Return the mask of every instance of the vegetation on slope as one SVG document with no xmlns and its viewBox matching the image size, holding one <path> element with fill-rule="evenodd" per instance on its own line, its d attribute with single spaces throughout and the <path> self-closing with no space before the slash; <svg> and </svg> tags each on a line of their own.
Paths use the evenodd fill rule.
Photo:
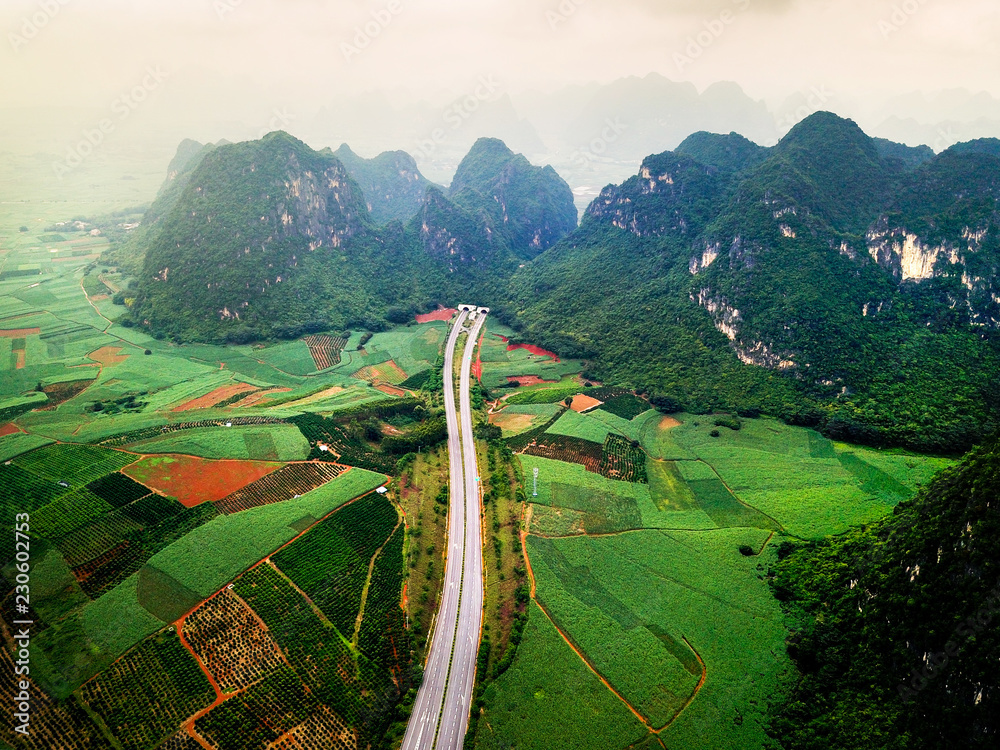
<svg viewBox="0 0 1000 750">
<path fill-rule="evenodd" d="M 775 570 L 774 590 L 796 625 L 787 647 L 801 675 L 786 700 L 775 707 L 770 734 L 787 750 L 825 747 L 830 750 L 996 748 L 1000 732 L 997 686 L 1000 682 L 1000 638 L 992 624 L 1000 608 L 1000 503 L 1000 445 L 995 442 L 975 450 L 958 466 L 943 472 L 913 500 L 900 505 L 889 519 L 812 545 L 796 548 L 785 546 Z"/>
</svg>

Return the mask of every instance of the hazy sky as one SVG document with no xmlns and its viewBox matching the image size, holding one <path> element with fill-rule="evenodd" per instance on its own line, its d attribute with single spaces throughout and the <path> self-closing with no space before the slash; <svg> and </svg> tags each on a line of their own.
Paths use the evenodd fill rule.
<svg viewBox="0 0 1000 750">
<path fill-rule="evenodd" d="M 0 29 L 5 37 L 0 55 L 0 106 L 63 104 L 105 107 L 121 92 L 151 81 L 147 68 L 166 74 L 171 97 L 181 102 L 211 101 L 221 88 L 258 90 L 269 102 L 281 100 L 298 107 L 330 104 L 338 94 L 388 89 L 417 98 L 433 97 L 445 88 L 459 94 L 481 75 L 496 75 L 509 91 L 613 79 L 656 72 L 703 87 L 720 80 L 737 81 L 751 96 L 776 101 L 809 87 L 825 86 L 843 96 L 869 99 L 917 90 L 931 91 L 959 87 L 1000 96 L 1000 19 L 995 0 L 455 0 L 27 0 L 0 0 Z"/>
</svg>

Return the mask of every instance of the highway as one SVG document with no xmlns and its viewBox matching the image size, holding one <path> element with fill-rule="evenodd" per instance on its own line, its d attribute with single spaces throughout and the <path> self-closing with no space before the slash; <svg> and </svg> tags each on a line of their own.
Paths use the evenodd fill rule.
<svg viewBox="0 0 1000 750">
<path fill-rule="evenodd" d="M 462 310 L 455 321 L 446 347 L 443 373 L 450 471 L 450 489 L 448 543 L 443 593 L 436 619 L 422 685 L 418 693 L 402 745 L 402 750 L 461 750 L 468 725 L 481 627 L 483 604 L 483 568 L 480 511 L 479 477 L 473 432 L 471 405 L 471 366 L 475 348 L 487 315 L 472 308 Z M 454 359 L 458 338 L 468 325 L 469 334 L 461 363 L 459 388 L 460 416 L 456 411 L 454 385 Z"/>
</svg>

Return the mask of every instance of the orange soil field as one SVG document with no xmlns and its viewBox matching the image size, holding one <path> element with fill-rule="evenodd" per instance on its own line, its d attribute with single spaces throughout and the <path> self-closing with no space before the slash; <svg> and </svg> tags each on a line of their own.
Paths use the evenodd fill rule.
<svg viewBox="0 0 1000 750">
<path fill-rule="evenodd" d="M 173 409 L 172 412 L 180 412 L 211 407 L 218 403 L 238 394 L 258 390 L 256 387 L 245 383 L 236 383 L 218 388 L 213 391 L 198 398 L 189 401 Z"/>
<path fill-rule="evenodd" d="M 529 429 L 532 425 L 534 421 L 534 417 L 529 414 L 509 414 L 501 412 L 490 416 L 490 422 L 495 425 L 510 431 L 521 431 Z"/>
<path fill-rule="evenodd" d="M 104 301 L 110 298 L 108 294 L 99 294 L 94 296 L 90 297 L 90 301 L 95 302 Z"/>
<path fill-rule="evenodd" d="M 0 425 L 0 437 L 6 436 L 22 432 L 17 426 L 12 423 L 7 423 L 9 424 Z"/>
<path fill-rule="evenodd" d="M 375 389 L 387 394 L 398 397 L 406 397 L 410 395 L 406 390 L 387 384 L 380 384 L 375 386 Z"/>
<path fill-rule="evenodd" d="M 681 425 L 681 422 L 674 418 L 670 416 L 664 416 L 658 424 L 658 428 L 661 430 L 667 430 L 672 429 Z"/>
<path fill-rule="evenodd" d="M 507 351 L 514 351 L 518 349 L 525 349 L 530 353 L 539 356 L 544 356 L 552 358 L 556 362 L 560 362 L 559 357 L 554 353 L 532 344 L 514 344 L 508 343 Z M 498 335 L 500 339 L 506 342 L 510 342 L 507 336 Z"/>
<path fill-rule="evenodd" d="M 14 351 L 16 358 L 15 369 L 23 369 L 26 365 L 26 353 L 24 349 Z"/>
<path fill-rule="evenodd" d="M 523 386 L 529 386 L 545 384 L 553 384 L 560 381 L 548 381 L 534 375 L 528 375 L 526 376 L 508 376 L 507 378 L 508 382 L 516 382 Z"/>
<path fill-rule="evenodd" d="M 220 500 L 285 465 L 281 463 L 238 460 L 210 460 L 189 456 L 169 454 L 158 456 L 147 456 L 122 471 L 139 482 L 166 495 L 177 498 L 185 507 L 193 507 L 204 502 Z"/>
<path fill-rule="evenodd" d="M 11 339 L 23 338 L 30 335 L 38 335 L 41 333 L 40 328 L 32 328 L 30 329 L 22 329 L 0 330 L 0 338 L 13 338 Z"/>
<path fill-rule="evenodd" d="M 352 377 L 372 383 L 380 382 L 394 384 L 399 384 L 408 378 L 407 373 L 392 360 L 373 366 L 367 366 L 362 368 L 352 375 Z"/>
<path fill-rule="evenodd" d="M 560 361 L 559 357 L 553 353 L 540 347 L 529 344 L 509 344 L 507 350 L 512 351 L 519 349 L 525 349 L 534 355 L 551 357 L 556 362 Z"/>
<path fill-rule="evenodd" d="M 423 324 L 438 321 L 446 322 L 451 320 L 457 312 L 457 310 L 448 308 L 450 309 L 442 309 L 429 313 L 421 315 L 416 315 L 415 319 L 418 324 Z"/>
<path fill-rule="evenodd" d="M 603 402 L 586 395 L 581 394 L 574 397 L 571 408 L 575 411 L 581 413 L 602 405 Z"/>
<path fill-rule="evenodd" d="M 259 391 L 248 396 L 244 399 L 238 402 L 235 406 L 241 408 L 257 405 L 272 396 L 276 396 L 280 394 L 290 392 L 292 388 L 282 387 L 263 391 Z"/>
<path fill-rule="evenodd" d="M 128 360 L 129 355 L 120 355 L 124 347 L 106 346 L 98 349 L 87 355 L 89 359 L 91 359 L 105 366 L 112 366 Z"/>
</svg>

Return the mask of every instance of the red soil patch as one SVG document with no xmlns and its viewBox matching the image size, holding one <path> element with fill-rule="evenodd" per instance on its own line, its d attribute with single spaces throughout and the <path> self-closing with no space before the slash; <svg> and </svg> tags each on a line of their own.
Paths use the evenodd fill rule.
<svg viewBox="0 0 1000 750">
<path fill-rule="evenodd" d="M 574 397 L 571 408 L 576 412 L 581 413 L 602 405 L 603 402 L 586 395 L 581 394 Z"/>
<path fill-rule="evenodd" d="M 236 407 L 241 408 L 252 406 L 265 401 L 271 397 L 290 392 L 291 388 L 283 387 L 258 392 L 248 396 L 235 404 Z"/>
<path fill-rule="evenodd" d="M 485 329 L 481 334 L 477 349 L 477 357 L 475 362 L 472 367 L 472 372 L 475 377 L 480 383 L 482 382 L 483 368 L 481 357 L 482 351 L 482 343 L 485 337 Z"/>
<path fill-rule="evenodd" d="M 380 384 L 375 386 L 375 389 L 392 396 L 401 397 L 407 397 L 410 395 L 406 390 L 387 384 Z"/>
<path fill-rule="evenodd" d="M 522 386 L 529 386 L 545 384 L 551 384 L 559 381 L 550 381 L 544 380 L 537 376 L 533 375 L 528 375 L 526 376 L 508 376 L 507 379 L 510 382 L 515 382 Z"/>
<path fill-rule="evenodd" d="M 4 425 L 0 426 L 0 437 L 2 437 L 23 432 L 17 426 L 12 423 L 9 423 Z"/>
<path fill-rule="evenodd" d="M 22 329 L 0 330 L 0 338 L 10 338 L 12 339 L 23 338 L 30 335 L 38 335 L 41 333 L 40 328 L 26 328 Z"/>
<path fill-rule="evenodd" d="M 256 387 L 245 383 L 236 383 L 218 388 L 211 392 L 195 399 L 189 401 L 173 409 L 172 412 L 180 412 L 198 409 L 209 408 L 238 394 L 259 390 Z"/>
<path fill-rule="evenodd" d="M 105 366 L 112 366 L 123 362 L 127 360 L 130 355 L 119 355 L 124 347 L 106 346 L 98 349 L 87 355 L 89 359 L 91 359 Z"/>
<path fill-rule="evenodd" d="M 283 463 L 236 460 L 210 460 L 189 456 L 169 454 L 157 456 L 148 456 L 122 471 L 139 482 L 166 495 L 174 497 L 186 507 L 193 507 L 204 502 L 217 501 L 282 467 Z"/>
<path fill-rule="evenodd" d="M 110 298 L 108 294 L 98 294 L 89 298 L 93 302 L 97 302 L 104 301 Z"/>
<path fill-rule="evenodd" d="M 449 308 L 447 309 L 442 309 L 429 313 L 421 315 L 416 315 L 415 319 L 418 324 L 423 324 L 438 321 L 446 322 L 451 320 L 457 312 L 457 310 Z"/>
<path fill-rule="evenodd" d="M 540 356 L 544 356 L 552 358 L 556 362 L 560 362 L 559 357 L 555 354 L 540 347 L 529 344 L 509 344 L 507 350 L 512 351 L 519 349 L 526 349 L 529 353 Z"/>
<path fill-rule="evenodd" d="M 26 365 L 26 353 L 24 349 L 14 351 L 16 358 L 15 369 L 23 369 Z"/>
<path fill-rule="evenodd" d="M 514 351 L 518 349 L 524 349 L 533 355 L 550 357 L 557 363 L 561 361 L 558 356 L 554 353 L 532 344 L 514 344 L 508 343 L 507 351 Z M 509 342 L 509 338 L 501 335 L 497 335 L 500 339 L 506 342 Z"/>
</svg>

